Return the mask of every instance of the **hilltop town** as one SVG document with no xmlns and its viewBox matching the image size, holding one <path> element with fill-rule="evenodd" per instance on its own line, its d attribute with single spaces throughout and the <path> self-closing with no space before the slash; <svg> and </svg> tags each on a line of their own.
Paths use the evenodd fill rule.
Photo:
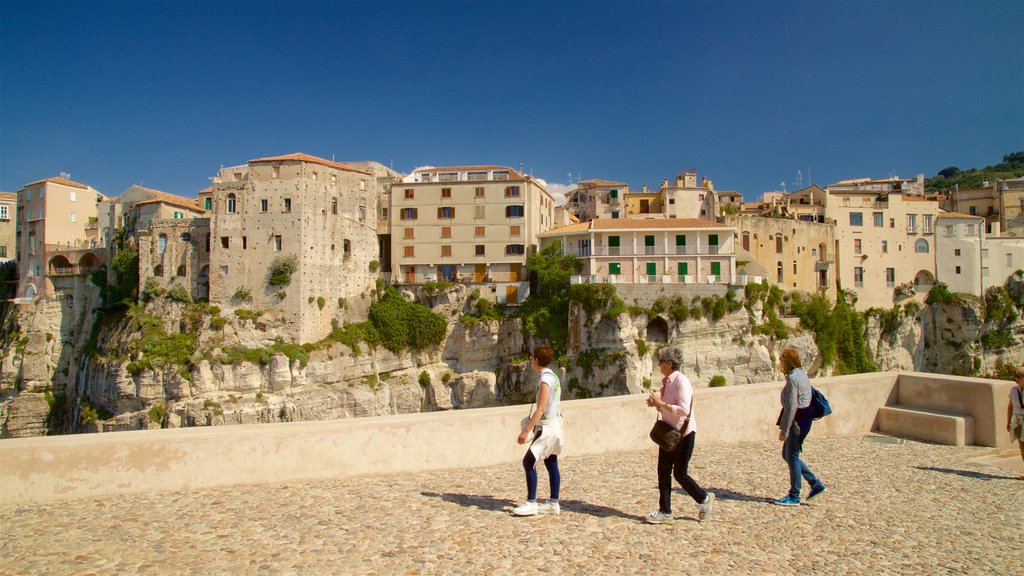
<svg viewBox="0 0 1024 576">
<path fill-rule="evenodd" d="M 923 301 L 934 286 L 980 301 L 989 289 L 1003 287 L 1024 265 L 1024 178 L 1000 179 L 977 187 L 928 192 L 924 178 L 858 178 L 788 192 L 769 192 L 753 203 L 737 192 L 716 190 L 713 181 L 688 168 L 651 190 L 612 180 L 581 180 L 565 198 L 555 198 L 544 181 L 505 165 L 426 167 L 404 175 L 376 162 L 337 162 L 299 153 L 252 159 L 243 165 L 221 168 L 210 186 L 191 198 L 134 185 L 113 197 L 63 175 L 39 180 L 0 198 L 0 251 L 13 293 L 6 323 L 4 377 L 18 393 L 30 381 L 41 395 L 63 392 L 104 403 L 88 392 L 87 357 L 96 347 L 104 312 L 156 299 L 205 304 L 206 321 L 188 323 L 180 310 L 157 306 L 156 321 L 167 323 L 167 332 L 195 332 L 214 348 L 223 349 L 224 310 L 237 316 L 231 335 L 240 344 L 314 345 L 348 325 L 366 321 L 372 304 L 391 287 L 437 308 L 423 293 L 449 292 L 440 302 L 456 321 L 466 307 L 503 309 L 506 318 L 540 289 L 528 258 L 547 249 L 580 262 L 571 284 L 610 286 L 624 299 L 649 304 L 659 298 L 726 298 L 752 284 L 844 301 L 859 310 L 886 309 Z M 467 369 L 458 375 L 494 370 L 523 352 L 521 327 L 465 328 L 459 334 L 463 356 L 446 349 L 425 360 L 395 354 L 353 371 L 358 377 L 445 363 Z M 643 326 L 616 330 L 631 359 L 619 378 L 633 382 L 649 377 L 642 340 L 667 341 L 674 330 L 654 313 Z M 206 359 L 190 361 L 183 383 L 171 384 L 175 375 L 154 376 L 159 398 L 184 397 L 234 377 L 216 376 Z M 139 352 L 114 380 L 143 379 L 150 368 Z M 771 378 L 770 350 L 764 349 L 757 367 L 738 382 Z M 583 353 L 603 337 L 575 330 L 572 353 Z M 264 374 L 252 389 L 274 393 L 274 377 Z M 480 348 L 503 347 L 497 357 L 471 362 L 465 356 L 488 356 Z M 440 388 L 430 400 L 432 408 L 452 407 Z M 112 415 L 122 412 L 113 399 L 102 410 Z M 135 412 L 151 409 L 149 401 L 131 403 Z M 427 402 L 422 394 L 407 410 L 422 408 Z M 185 409 L 180 421 L 194 423 L 196 415 Z M 269 360 L 260 363 L 271 373 L 282 368 Z M 268 420 L 286 420 L 284 405 Z M 616 392 L 636 391 L 632 383 L 619 385 Z"/>
</svg>

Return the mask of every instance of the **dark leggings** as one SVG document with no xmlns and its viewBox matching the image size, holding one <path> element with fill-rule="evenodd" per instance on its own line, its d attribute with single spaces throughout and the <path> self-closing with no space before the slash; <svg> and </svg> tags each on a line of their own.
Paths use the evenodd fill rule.
<svg viewBox="0 0 1024 576">
<path fill-rule="evenodd" d="M 708 494 L 687 474 L 688 464 L 693 452 L 695 440 L 695 432 L 682 438 L 674 450 L 669 452 L 659 449 L 658 466 L 658 485 L 660 497 L 659 502 L 660 510 L 665 513 L 671 513 L 671 494 L 673 471 L 675 478 L 689 495 L 699 504 L 704 502 Z"/>
<path fill-rule="evenodd" d="M 528 450 L 523 459 L 523 466 L 525 470 L 528 493 L 528 500 L 532 501 L 536 500 L 536 496 L 538 480 L 536 468 L 536 458 L 531 450 Z M 550 500 L 559 500 L 560 479 L 560 475 L 558 467 L 557 455 L 551 455 L 544 460 L 544 464 L 548 472 L 550 484 Z"/>
</svg>

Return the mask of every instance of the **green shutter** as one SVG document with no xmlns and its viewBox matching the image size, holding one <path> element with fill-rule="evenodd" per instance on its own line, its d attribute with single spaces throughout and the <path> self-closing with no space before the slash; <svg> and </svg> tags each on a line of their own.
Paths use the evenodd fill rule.
<svg viewBox="0 0 1024 576">
<path fill-rule="evenodd" d="M 718 235 L 716 234 L 712 234 L 710 235 L 709 236 L 709 245 L 716 246 L 718 245 Z"/>
<path fill-rule="evenodd" d="M 648 247 L 654 247 L 655 245 L 655 236 L 651 235 L 649 235 L 644 237 L 645 246 Z"/>
<path fill-rule="evenodd" d="M 620 237 L 618 236 L 609 236 L 608 239 L 608 245 L 611 247 L 619 247 L 620 245 Z"/>
<path fill-rule="evenodd" d="M 655 263 L 646 263 L 646 274 L 650 276 L 656 275 L 657 273 L 657 264 Z"/>
<path fill-rule="evenodd" d="M 678 265 L 678 275 L 682 276 L 687 275 L 688 275 L 688 263 L 686 262 L 679 262 Z"/>
<path fill-rule="evenodd" d="M 610 262 L 609 265 L 609 275 L 617 275 L 621 274 L 621 264 L 617 262 Z"/>
<path fill-rule="evenodd" d="M 719 262 L 711 262 L 711 274 L 716 276 L 721 274 L 721 263 Z"/>
<path fill-rule="evenodd" d="M 686 235 L 676 235 L 676 240 L 675 245 L 678 246 L 686 246 Z"/>
</svg>

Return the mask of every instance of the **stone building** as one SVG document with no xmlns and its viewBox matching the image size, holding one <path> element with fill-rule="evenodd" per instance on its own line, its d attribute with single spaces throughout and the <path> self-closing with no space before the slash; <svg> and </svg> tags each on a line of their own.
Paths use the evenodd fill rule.
<svg viewBox="0 0 1024 576">
<path fill-rule="evenodd" d="M 767 280 L 783 289 L 810 292 L 822 292 L 833 300 L 836 293 L 835 270 L 835 225 L 804 221 L 793 218 L 773 218 L 745 215 L 733 217 L 725 217 L 723 221 L 735 227 L 738 244 L 737 253 L 746 255 L 766 270 Z"/>
<path fill-rule="evenodd" d="M 151 220 L 147 229 L 138 233 L 140 294 L 149 279 L 154 279 L 160 287 L 168 289 L 177 284 L 184 286 L 194 300 L 209 298 L 209 268 L 211 244 L 210 237 L 210 222 L 208 218 L 193 217 L 188 219 L 179 218 Z"/>
<path fill-rule="evenodd" d="M 578 221 L 583 222 L 599 218 L 617 218 L 624 214 L 623 199 L 630 189 L 626 183 L 593 179 L 579 182 L 576 189 L 569 193 L 565 207 L 567 212 L 571 213 Z"/>
<path fill-rule="evenodd" d="M 527 256 L 537 251 L 537 235 L 554 225 L 554 200 L 542 182 L 508 167 L 487 165 L 416 169 L 400 183 L 393 184 L 391 193 L 392 253 L 396 268 L 392 282 L 412 284 L 440 280 L 485 284 L 488 289 L 481 290 L 483 296 L 501 303 L 517 304 L 525 298 L 528 287 L 523 271 Z"/>
<path fill-rule="evenodd" d="M 345 302 L 366 295 L 374 288 L 378 263 L 378 222 L 374 211 L 381 193 L 376 175 L 349 165 L 299 153 L 251 160 L 245 165 L 222 168 L 210 191 L 210 303 L 235 304 L 266 310 L 272 308 L 278 313 L 289 336 L 300 342 L 317 341 L 331 331 L 331 321 L 346 307 Z"/>
</svg>

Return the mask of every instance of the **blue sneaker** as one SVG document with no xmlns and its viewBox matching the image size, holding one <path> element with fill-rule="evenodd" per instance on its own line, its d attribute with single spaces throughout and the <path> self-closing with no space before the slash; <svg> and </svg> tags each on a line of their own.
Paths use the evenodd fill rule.
<svg viewBox="0 0 1024 576">
<path fill-rule="evenodd" d="M 809 502 L 826 491 L 826 487 L 822 484 L 820 487 L 812 489 L 806 499 Z"/>
<path fill-rule="evenodd" d="M 777 500 L 774 503 L 781 506 L 795 507 L 800 505 L 800 499 L 788 496 L 787 497 Z"/>
</svg>

